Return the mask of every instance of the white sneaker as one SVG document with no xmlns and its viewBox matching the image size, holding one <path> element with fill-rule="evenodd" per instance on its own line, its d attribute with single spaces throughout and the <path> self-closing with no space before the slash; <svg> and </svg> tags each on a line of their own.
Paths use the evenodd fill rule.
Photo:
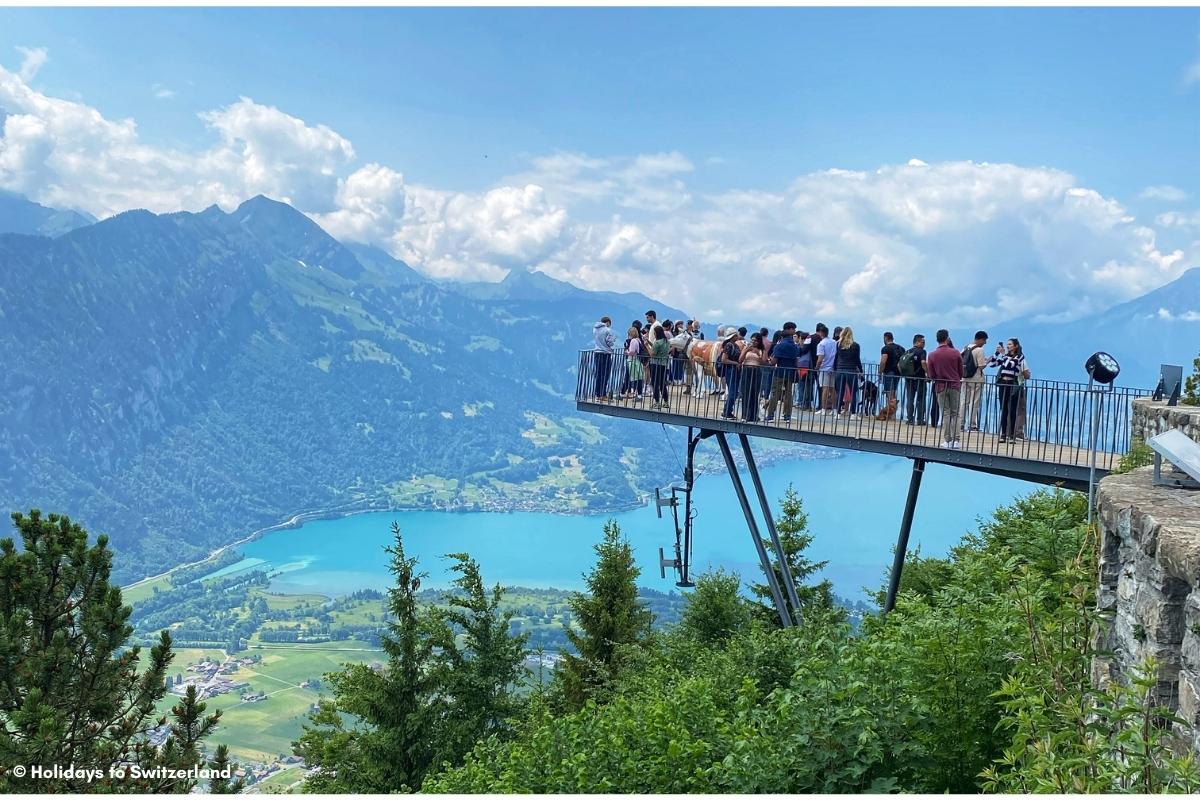
<svg viewBox="0 0 1200 800">
<path fill-rule="evenodd" d="M 956 445 L 952 442 L 948 441 L 944 441 L 944 442 L 940 444 L 940 447 L 944 449 L 954 449 Z"/>
</svg>

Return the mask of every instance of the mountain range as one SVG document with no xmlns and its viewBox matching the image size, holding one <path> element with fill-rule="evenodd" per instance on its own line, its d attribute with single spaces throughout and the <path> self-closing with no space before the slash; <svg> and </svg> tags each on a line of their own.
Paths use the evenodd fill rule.
<svg viewBox="0 0 1200 800">
<path fill-rule="evenodd" d="M 151 574 L 301 511 L 391 504 L 418 507 L 583 509 L 629 505 L 648 484 L 635 463 L 641 446 L 630 426 L 573 414 L 575 351 L 592 343 L 591 325 L 603 313 L 627 320 L 640 317 L 652 301 L 641 295 L 594 294 L 543 276 L 515 273 L 489 290 L 435 283 L 376 248 L 344 246 L 292 207 L 258 196 L 233 210 L 166 214 L 132 211 L 52 237 L 13 233 L 0 235 L 0 349 L 5 367 L 0 380 L 0 506 L 62 510 L 110 538 L 119 553 L 120 579 Z M 657 304 L 664 317 L 683 313 Z"/>
<path fill-rule="evenodd" d="M 499 283 L 445 283 L 432 280 L 376 247 L 341 244 L 293 207 L 260 196 L 227 213 L 215 206 L 198 213 L 153 214 L 134 210 L 97 222 L 75 212 L 51 210 L 9 193 L 0 198 L 0 507 L 65 511 L 94 531 L 107 533 L 118 552 L 117 577 L 123 581 L 160 571 L 299 512 L 388 506 L 577 511 L 628 506 L 641 491 L 674 479 L 661 435 L 634 424 L 577 414 L 573 410 L 576 352 L 592 345 L 592 322 L 607 313 L 623 326 L 653 306 L 662 318 L 684 318 L 683 312 L 636 293 L 590 292 L 539 273 L 515 270 Z M 1088 320 L 1056 325 L 1021 322 L 992 327 L 993 339 L 1020 334 L 1039 376 L 1082 381 L 1082 362 L 1095 348 L 1111 351 L 1124 365 L 1121 383 L 1154 386 L 1159 360 L 1189 365 L 1200 342 L 1200 268 L 1173 283 Z"/>
</svg>

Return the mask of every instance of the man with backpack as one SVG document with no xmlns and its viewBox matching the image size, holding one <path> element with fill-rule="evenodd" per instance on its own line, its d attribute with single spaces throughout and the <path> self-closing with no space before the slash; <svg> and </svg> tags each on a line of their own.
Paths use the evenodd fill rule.
<svg viewBox="0 0 1200 800">
<path fill-rule="evenodd" d="M 982 393 L 985 379 L 984 370 L 988 360 L 983 349 L 988 340 L 988 332 L 980 330 L 975 333 L 973 342 L 962 351 L 963 376 L 963 406 L 962 411 L 963 429 L 967 431 L 978 431 Z"/>
<path fill-rule="evenodd" d="M 902 355 L 898 362 L 898 372 L 905 378 L 906 412 L 906 421 L 908 425 L 926 425 L 926 400 L 927 354 L 925 348 L 925 338 L 923 334 L 916 334 L 913 338 L 913 346 Z"/>
<path fill-rule="evenodd" d="M 900 378 L 899 363 L 905 352 L 903 347 L 895 343 L 893 333 L 889 331 L 883 334 L 883 346 L 881 350 L 879 369 L 883 392 L 886 399 L 886 405 L 879 413 L 877 419 L 883 421 L 896 418 L 897 407 L 897 391 Z"/>
</svg>

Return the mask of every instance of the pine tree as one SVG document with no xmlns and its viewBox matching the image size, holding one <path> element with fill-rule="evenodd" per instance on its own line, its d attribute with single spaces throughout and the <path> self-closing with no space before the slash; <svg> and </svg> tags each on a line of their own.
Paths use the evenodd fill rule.
<svg viewBox="0 0 1200 800">
<path fill-rule="evenodd" d="M 581 631 L 568 629 L 567 637 L 578 653 L 563 653 L 563 660 L 556 674 L 556 694 L 562 707 L 569 710 L 581 708 L 587 699 L 597 697 L 622 668 L 622 649 L 641 643 L 649 632 L 652 615 L 638 598 L 636 581 L 641 572 L 634 562 L 632 548 L 613 519 L 605 524 L 603 541 L 596 545 L 597 564 L 585 578 L 588 594 L 573 594 L 568 603 Z"/>
<path fill-rule="evenodd" d="M 205 716 L 206 704 L 199 701 L 195 685 L 189 685 L 181 701 L 171 708 L 171 735 L 164 744 L 158 756 L 160 762 L 174 769 L 183 770 L 202 763 L 201 741 L 216 727 L 220 714 Z M 188 793 L 196 782 L 164 778 L 155 782 L 152 786 L 143 787 L 143 791 Z"/>
<path fill-rule="evenodd" d="M 447 595 L 448 608 L 436 612 L 444 623 L 443 634 L 446 638 L 439 643 L 438 668 L 434 678 L 451 702 L 439 733 L 441 748 L 439 760 L 455 763 L 482 738 L 505 731 L 506 722 L 520 708 L 513 688 L 526 672 L 523 664 L 528 634 L 514 636 L 509 631 L 514 612 L 499 612 L 502 590 L 498 584 L 487 593 L 476 562 L 463 552 L 447 555 L 456 562 L 450 570 L 459 574 L 453 582 L 460 592 Z"/>
<path fill-rule="evenodd" d="M 27 515 L 11 515 L 23 542 L 19 552 L 12 537 L 0 540 L 0 727 L 0 792 L 183 792 L 192 788 L 187 781 L 126 780 L 108 771 L 115 764 L 136 764 L 150 771 L 156 766 L 187 768 L 198 763 L 200 741 L 214 729 L 219 715 L 202 718 L 203 705 L 185 700 L 177 707 L 189 722 L 183 726 L 179 714 L 161 750 L 149 743 L 150 730 L 167 723 L 155 715 L 155 705 L 166 693 L 165 674 L 173 657 L 170 636 L 165 630 L 150 651 L 147 667 L 139 673 L 140 648 L 124 648 L 133 628 L 127 622 L 132 609 L 122 603 L 120 588 L 109 584 L 112 554 L 103 535 L 89 548 L 87 532 L 64 515 L 51 514 L 44 518 L 36 508 Z M 11 769 L 17 765 L 70 766 L 104 771 L 100 780 L 16 778 Z"/>
<path fill-rule="evenodd" d="M 827 561 L 816 562 L 805 556 L 814 536 L 808 529 L 808 518 L 803 506 L 803 501 L 789 484 L 781 501 L 781 514 L 776 521 L 776 527 L 784 552 L 785 557 L 796 585 L 801 614 L 829 612 L 835 610 L 832 583 L 827 579 L 810 586 L 804 582 L 827 565 Z M 756 616 L 778 626 L 781 622 L 767 583 L 750 584 L 751 593 L 760 601 L 754 605 Z M 771 561 L 780 590 L 789 606 L 785 580 L 775 554 L 774 543 L 768 538 L 763 538 L 763 545 L 771 556 Z M 790 609 L 795 617 L 795 609 Z"/>
<path fill-rule="evenodd" d="M 1182 394 L 1181 403 L 1188 405 L 1200 405 L 1200 356 L 1193 360 L 1194 373 L 1186 378 Z"/>
<path fill-rule="evenodd" d="M 209 792 L 213 794 L 236 794 L 241 792 L 245 785 L 244 779 L 240 778 L 235 779 L 222 777 L 215 777 L 210 780 Z M 222 744 L 217 747 L 214 757 L 208 764 L 209 769 L 221 774 L 228 773 L 231 777 L 237 769 L 237 765 L 229 760 L 227 745 Z"/>
<path fill-rule="evenodd" d="M 389 591 L 389 632 L 381 642 L 389 661 L 379 673 L 364 664 L 348 665 L 341 671 L 327 675 L 335 698 L 321 701 L 316 712 L 311 713 L 300 739 L 293 743 L 294 751 L 319 771 L 304 782 L 306 793 L 382 793 L 418 790 L 437 754 L 436 723 L 448 701 L 436 686 L 434 645 L 446 637 L 445 625 L 434 615 L 421 609 L 415 596 L 424 573 L 416 573 L 416 559 L 406 556 L 399 525 L 392 523 L 394 545 L 388 548 L 395 584 Z M 344 714 L 356 716 L 364 725 L 346 725 Z"/>
</svg>

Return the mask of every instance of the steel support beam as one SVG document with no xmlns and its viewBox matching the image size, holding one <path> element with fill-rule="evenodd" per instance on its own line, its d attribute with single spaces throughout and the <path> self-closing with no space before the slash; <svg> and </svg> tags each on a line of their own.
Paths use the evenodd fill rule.
<svg viewBox="0 0 1200 800">
<path fill-rule="evenodd" d="M 769 503 L 752 454 L 749 439 L 746 434 L 740 433 L 739 438 L 748 468 L 773 545 L 783 578 L 793 617 L 793 624 L 799 625 L 802 621 L 802 614 L 794 579 L 786 558 L 783 545 L 777 531 Z"/>
<path fill-rule="evenodd" d="M 760 533 L 724 432 L 716 431 L 716 437 L 749 529 L 783 627 L 792 627 L 792 620 L 781 592 L 768 556 L 762 541 Z"/>
<path fill-rule="evenodd" d="M 889 586 L 884 609 L 885 614 L 893 609 L 899 588 L 902 570 L 904 565 L 911 528 L 926 462 L 921 458 L 914 459 L 909 488 L 894 556 L 894 561 L 889 580 Z"/>
</svg>

